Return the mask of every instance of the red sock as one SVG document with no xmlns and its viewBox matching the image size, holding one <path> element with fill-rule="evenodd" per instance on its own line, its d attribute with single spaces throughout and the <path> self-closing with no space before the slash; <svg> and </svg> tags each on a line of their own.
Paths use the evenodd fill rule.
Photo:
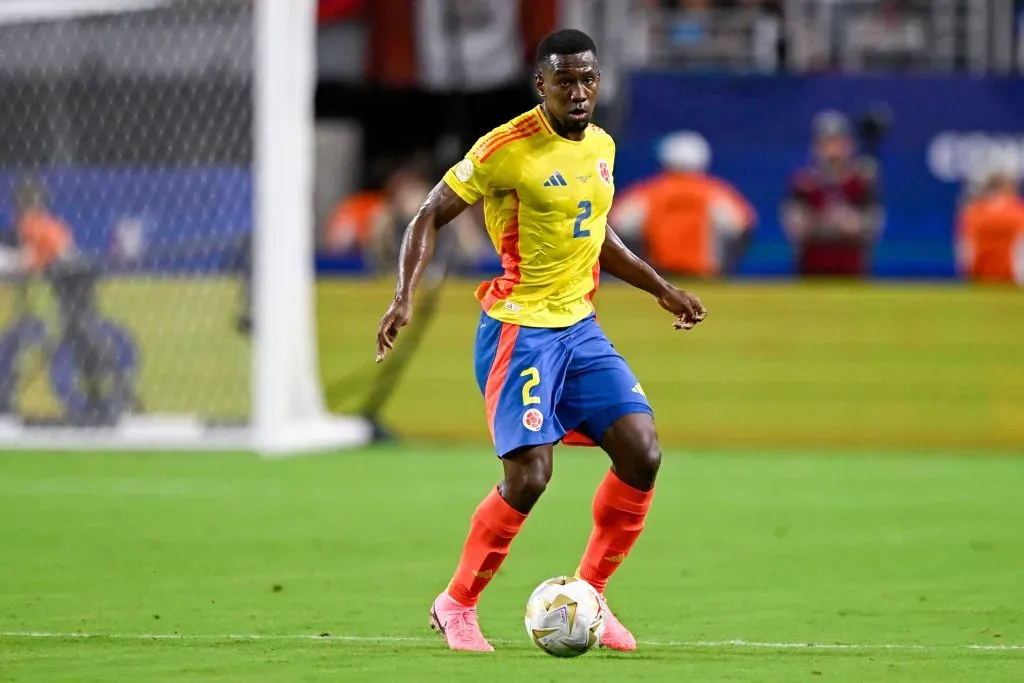
<svg viewBox="0 0 1024 683">
<path fill-rule="evenodd" d="M 448 596 L 465 606 L 475 606 L 481 593 L 493 577 L 508 554 L 510 545 L 527 516 L 512 508 L 499 494 L 496 487 L 479 505 L 472 516 L 470 529 L 458 568 L 447 589 Z"/>
<path fill-rule="evenodd" d="M 622 481 L 610 470 L 596 491 L 593 504 L 594 527 L 578 571 L 580 577 L 589 583 L 600 593 L 604 593 L 608 580 L 625 559 L 644 527 L 644 521 L 651 504 L 653 490 L 644 492 L 633 488 Z"/>
</svg>

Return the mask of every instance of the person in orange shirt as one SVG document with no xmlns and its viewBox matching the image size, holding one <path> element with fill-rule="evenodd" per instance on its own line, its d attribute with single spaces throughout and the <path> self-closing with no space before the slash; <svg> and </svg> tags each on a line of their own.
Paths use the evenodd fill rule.
<svg viewBox="0 0 1024 683">
<path fill-rule="evenodd" d="M 956 234 L 956 252 L 958 269 L 963 276 L 978 281 L 1024 283 L 1024 201 L 1019 194 L 1019 179 L 1015 169 L 993 167 L 985 173 L 975 194 L 965 202 L 958 215 Z"/>
<path fill-rule="evenodd" d="M 757 219 L 756 212 L 747 200 L 729 183 L 707 173 L 711 149 L 702 135 L 686 131 L 668 136 L 660 145 L 659 156 L 664 171 L 628 190 L 618 200 L 609 220 L 620 234 L 631 239 L 646 255 L 652 266 L 670 273 L 706 277 L 717 277 L 732 273 L 747 246 Z"/>
<path fill-rule="evenodd" d="M 16 225 L 21 251 L 21 259 L 23 267 L 30 272 L 43 272 L 49 266 L 69 253 L 74 247 L 72 235 L 67 225 L 46 208 L 45 192 L 36 180 L 26 180 L 19 189 L 15 201 L 18 215 Z"/>
<path fill-rule="evenodd" d="M 357 252 L 362 254 L 365 266 L 373 272 L 391 272 L 396 268 L 404 230 L 431 189 L 429 178 L 433 163 L 429 156 L 421 154 L 406 159 L 388 176 L 381 191 L 366 191 L 352 196 L 339 205 L 328 230 L 334 236 L 325 245 L 339 251 Z M 481 227 L 483 220 L 482 210 L 471 209 L 455 219 L 451 226 L 452 232 L 439 236 L 438 251 L 447 255 L 444 262 L 456 268 L 477 263 L 485 251 L 492 248 Z"/>
<path fill-rule="evenodd" d="M 100 315 L 96 301 L 96 284 L 99 273 L 98 266 L 77 250 L 70 227 L 48 208 L 45 190 L 36 179 L 26 179 L 15 193 L 16 225 L 22 267 L 28 274 L 41 274 L 50 282 L 60 313 L 63 340 L 69 344 L 82 377 L 88 405 L 83 417 L 88 425 L 110 424 L 118 416 L 109 414 L 109 402 L 103 400 L 103 378 L 113 374 L 114 361 L 100 327 Z"/>
<path fill-rule="evenodd" d="M 337 254 L 357 253 L 369 243 L 375 225 L 381 213 L 386 211 L 387 197 L 384 192 L 377 190 L 365 190 L 343 198 L 337 205 L 327 221 L 324 232 L 323 245 L 326 251 Z"/>
</svg>

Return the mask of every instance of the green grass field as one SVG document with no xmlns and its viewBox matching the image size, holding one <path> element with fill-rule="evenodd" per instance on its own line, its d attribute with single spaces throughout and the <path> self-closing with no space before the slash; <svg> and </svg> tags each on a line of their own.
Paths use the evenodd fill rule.
<svg viewBox="0 0 1024 683">
<path fill-rule="evenodd" d="M 102 314 L 131 330 L 140 352 L 141 362 L 138 381 L 145 410 L 152 413 L 194 413 L 202 416 L 225 419 L 242 419 L 249 414 L 251 359 L 249 340 L 235 332 L 234 324 L 239 304 L 239 286 L 235 280 L 211 278 L 139 278 L 135 279 L 112 279 L 102 283 L 98 297 Z M 59 416 L 62 410 L 50 387 L 47 374 L 38 370 L 46 367 L 41 352 L 26 353 L 22 363 L 21 407 L 24 412 L 44 416 Z M 45 322 L 54 336 L 58 334 L 59 318 L 49 287 L 42 281 L 29 287 L 29 310 Z M 14 288 L 8 285 L 0 288 L 0 320 L 5 328 L 12 323 L 17 312 Z"/>
<path fill-rule="evenodd" d="M 636 654 L 595 651 L 577 660 L 554 660 L 533 647 L 520 621 L 526 596 L 540 579 L 574 570 L 589 531 L 589 501 L 606 465 L 595 450 L 559 449 L 554 480 L 481 603 L 482 625 L 499 650 L 486 655 L 450 653 L 426 626 L 426 608 L 454 567 L 471 510 L 497 477 L 498 467 L 485 448 L 406 447 L 268 462 L 246 455 L 7 455 L 0 457 L 0 680 L 7 682 L 112 681 L 512 681 L 617 680 L 786 682 L 798 681 L 1017 682 L 1024 670 L 1024 547 L 1020 542 L 1024 459 L 936 454 L 920 457 L 861 453 L 823 457 L 756 451 L 669 452 L 646 533 L 608 590 L 613 605 L 642 643 Z"/>
<path fill-rule="evenodd" d="M 645 295 L 622 286 L 605 286 L 597 298 L 602 325 L 637 373 L 656 410 L 663 442 L 671 447 L 875 447 L 915 449 L 1020 449 L 1024 443 L 1024 297 L 1019 289 L 924 285 L 748 283 L 723 284 L 693 283 L 711 312 L 706 324 L 690 333 L 673 333 L 668 316 Z M 234 331 L 239 289 L 235 281 L 210 279 L 109 280 L 100 291 L 103 312 L 131 328 L 143 355 L 139 382 L 144 405 L 149 412 L 192 412 L 216 418 L 241 418 L 249 413 L 251 357 L 249 340 Z M 473 339 L 480 312 L 472 294 L 476 282 L 455 279 L 443 289 L 438 314 L 383 417 L 405 437 L 442 443 L 482 444 L 488 441 L 481 400 L 472 372 Z M 332 408 L 343 411 L 357 410 L 383 368 L 373 364 L 375 326 L 391 298 L 393 281 L 329 280 L 318 284 L 317 301 L 321 370 Z M 33 412 L 52 413 L 57 409 L 43 373 L 29 373 L 33 378 L 24 388 L 22 405 Z M 33 287 L 33 309 L 56 326 L 56 316 L 45 286 Z M 0 289 L 0 320 L 11 320 L 11 294 Z M 30 355 L 25 365 L 39 365 Z"/>
<path fill-rule="evenodd" d="M 241 454 L 2 454 L 0 469 L 0 682 L 71 681 L 506 681 L 623 680 L 787 682 L 797 681 L 1018 682 L 1024 671 L 1024 547 L 1022 543 L 1024 472 L 1024 445 L 1024 298 L 1019 290 L 918 285 L 694 284 L 712 313 L 694 333 L 672 333 L 669 318 L 641 294 L 609 285 L 598 296 L 602 325 L 636 371 L 655 407 L 666 457 L 646 535 L 608 590 L 614 608 L 641 640 L 641 651 L 629 655 L 598 651 L 572 661 L 554 660 L 533 647 L 521 626 L 525 598 L 540 580 L 574 570 L 589 531 L 589 500 L 607 465 L 598 450 L 559 448 L 553 483 L 481 604 L 482 624 L 499 649 L 492 655 L 451 654 L 426 626 L 426 608 L 453 571 L 471 510 L 498 477 L 470 364 L 478 311 L 470 282 L 454 281 L 443 289 L 439 313 L 384 416 L 408 440 L 404 445 L 276 462 Z M 232 331 L 238 288 L 230 281 L 107 282 L 101 296 L 105 312 L 131 326 L 145 353 L 139 384 L 147 409 L 244 416 L 249 400 L 249 342 Z M 358 407 L 383 369 L 372 362 L 376 324 L 390 298 L 391 282 L 327 281 L 317 287 L 321 368 L 332 408 L 349 411 Z M 38 377 L 22 397 L 39 411 L 54 407 Z M 33 307 L 53 319 L 45 291 L 35 290 Z M 12 308 L 0 290 L 0 315 Z"/>
<path fill-rule="evenodd" d="M 672 332 L 670 318 L 647 295 L 622 286 L 604 286 L 597 299 L 602 327 L 633 367 L 654 407 L 663 441 L 676 448 L 727 446 L 770 447 L 858 447 L 1023 449 L 1024 443 L 1024 296 L 1019 289 L 933 285 L 745 283 L 725 284 L 693 283 L 711 313 L 704 325 L 688 333 Z M 480 310 L 472 295 L 475 283 L 455 280 L 444 288 L 437 317 L 384 416 L 396 429 L 414 438 L 485 444 L 488 439 L 482 401 L 473 376 L 472 347 Z M 354 408 L 374 380 L 373 353 L 377 323 L 391 299 L 393 282 L 327 281 L 319 287 L 321 365 L 332 403 L 339 409 Z M 347 375 L 358 379 L 330 388 Z"/>
</svg>

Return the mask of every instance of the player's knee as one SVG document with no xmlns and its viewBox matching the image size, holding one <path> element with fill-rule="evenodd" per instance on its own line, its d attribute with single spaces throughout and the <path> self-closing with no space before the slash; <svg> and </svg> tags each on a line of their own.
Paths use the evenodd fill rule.
<svg viewBox="0 0 1024 683">
<path fill-rule="evenodd" d="M 527 452 L 517 457 L 505 457 L 505 478 L 502 484 L 502 495 L 511 506 L 520 512 L 527 513 L 543 494 L 552 475 L 552 459 L 549 448 L 546 452 Z"/>
<path fill-rule="evenodd" d="M 633 457 L 634 487 L 643 490 L 648 490 L 653 487 L 661 462 L 661 451 L 655 431 L 651 429 L 640 432 L 637 438 Z"/>
<path fill-rule="evenodd" d="M 552 474 L 549 463 L 535 462 L 528 467 L 523 469 L 516 481 L 516 488 L 524 499 L 531 501 L 531 505 L 538 500 L 545 491 Z"/>
<path fill-rule="evenodd" d="M 616 431 L 614 440 L 614 449 L 611 453 L 616 474 L 624 482 L 634 488 L 645 491 L 653 488 L 661 463 L 661 452 L 656 431 L 652 420 L 634 419 L 636 420 L 623 420 Z"/>
<path fill-rule="evenodd" d="M 662 465 L 662 451 L 657 441 L 657 431 L 654 427 L 654 422 L 651 416 L 637 413 L 625 416 L 615 421 L 605 433 L 601 444 L 610 457 L 616 475 L 628 484 L 641 490 L 650 490 L 653 486 L 658 470 Z"/>
</svg>

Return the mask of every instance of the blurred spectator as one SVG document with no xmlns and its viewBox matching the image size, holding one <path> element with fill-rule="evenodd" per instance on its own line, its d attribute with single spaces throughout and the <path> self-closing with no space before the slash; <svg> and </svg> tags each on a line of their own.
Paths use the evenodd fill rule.
<svg viewBox="0 0 1024 683">
<path fill-rule="evenodd" d="M 724 22 L 724 32 L 734 40 L 749 43 L 753 65 L 759 70 L 768 72 L 779 70 L 784 58 L 782 10 L 779 4 L 770 0 L 737 0 L 735 9 Z"/>
<path fill-rule="evenodd" d="M 344 198 L 339 202 L 331 214 L 324 229 L 323 246 L 325 251 L 338 255 L 356 254 L 369 246 L 372 233 L 381 213 L 387 211 L 387 199 L 384 191 L 369 189 L 354 194 Z"/>
<path fill-rule="evenodd" d="M 652 27 L 655 34 L 662 34 L 663 44 L 659 49 L 666 63 L 673 66 L 755 69 L 762 71 L 773 71 L 779 68 L 782 44 L 781 9 L 776 2 L 768 0 L 670 0 L 662 4 L 663 16 Z"/>
<path fill-rule="evenodd" d="M 980 185 L 960 209 L 957 221 L 956 240 L 957 265 L 961 274 L 970 279 L 980 281 L 1024 283 L 1024 203 L 1019 192 L 1019 175 L 1017 169 L 995 167 L 987 170 L 982 177 Z"/>
<path fill-rule="evenodd" d="M 361 16 L 367 4 L 367 0 L 318 0 L 317 15 L 318 22 L 323 23 L 327 23 Z"/>
<path fill-rule="evenodd" d="M 850 3 L 841 4 L 840 8 L 845 11 L 836 16 L 836 25 L 841 33 L 842 67 L 847 70 L 872 69 L 905 69 L 918 65 L 927 60 L 929 48 L 927 14 L 904 0 L 885 0 L 873 3 L 863 3 L 864 9 Z"/>
<path fill-rule="evenodd" d="M 388 179 L 383 192 L 384 203 L 373 211 L 362 251 L 365 263 L 375 271 L 390 271 L 396 267 L 402 239 L 405 230 L 434 184 L 433 164 L 427 155 L 422 154 L 413 157 L 400 166 Z M 435 248 L 436 253 L 444 255 L 443 262 L 455 268 L 475 264 L 491 249 L 483 233 L 479 212 L 465 211 L 440 233 Z"/>
<path fill-rule="evenodd" d="M 635 245 L 657 269 L 674 274 L 713 277 L 732 273 L 747 245 L 756 220 L 756 213 L 748 201 L 728 183 L 707 173 L 710 160 L 710 148 L 703 136 L 692 132 L 680 132 L 667 137 L 660 146 L 659 155 L 663 170 L 657 175 L 626 191 L 616 203 L 610 218 L 611 225 L 627 242 Z"/>
<path fill-rule="evenodd" d="M 39 181 L 29 178 L 22 182 L 15 193 L 16 225 L 23 268 L 30 273 L 42 273 L 50 283 L 59 308 L 63 337 L 71 349 L 84 386 L 87 404 L 83 419 L 86 424 L 109 424 L 118 417 L 103 399 L 105 378 L 115 376 L 114 369 L 116 363 L 102 331 L 96 295 L 96 286 L 100 273 L 100 267 L 76 248 L 70 227 L 49 209 L 45 190 Z M 119 386 L 117 390 L 128 396 L 131 387 Z M 119 384 L 126 382 L 125 377 L 114 377 Z"/>
<path fill-rule="evenodd" d="M 848 120 L 839 112 L 827 111 L 818 115 L 814 120 L 813 163 L 795 174 L 782 209 L 782 223 L 788 238 L 796 251 L 798 272 L 803 275 L 830 275 L 863 276 L 869 272 L 871 252 L 881 229 L 883 213 L 877 182 L 877 162 L 872 158 L 857 156 Z"/>
<path fill-rule="evenodd" d="M 48 209 L 45 192 L 41 184 L 35 180 L 30 178 L 25 180 L 17 190 L 14 200 L 17 214 L 17 226 L 23 268 L 31 272 L 42 272 L 52 264 L 74 253 L 73 238 L 69 227 Z"/>
</svg>

